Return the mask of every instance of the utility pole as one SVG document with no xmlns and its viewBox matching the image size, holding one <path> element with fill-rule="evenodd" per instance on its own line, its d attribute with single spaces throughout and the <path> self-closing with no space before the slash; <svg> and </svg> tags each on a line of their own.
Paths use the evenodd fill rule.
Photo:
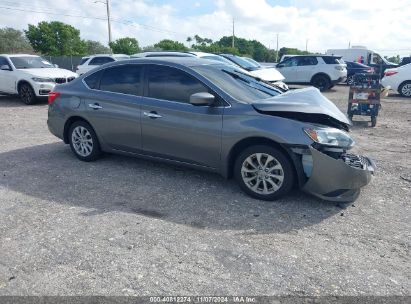
<svg viewBox="0 0 411 304">
<path fill-rule="evenodd" d="M 308 52 L 308 39 L 306 39 L 306 46 L 305 51 Z"/>
<path fill-rule="evenodd" d="M 232 48 L 236 47 L 235 46 L 235 37 L 234 39 L 235 35 L 235 21 L 233 17 L 232 28 L 232 32 L 233 30 L 232 35 Z"/>
<path fill-rule="evenodd" d="M 106 5 L 107 15 L 108 30 L 109 42 L 109 48 L 112 41 L 111 24 L 110 15 L 110 0 L 100 1 L 101 0 L 97 0 L 93 2 L 96 3 L 102 3 Z"/>
<path fill-rule="evenodd" d="M 110 0 L 106 0 L 107 15 L 108 29 L 109 41 L 109 45 L 111 44 L 112 40 L 111 26 L 110 15 Z"/>
<path fill-rule="evenodd" d="M 279 53 L 278 55 L 279 49 L 279 35 L 277 32 L 276 39 L 276 62 L 278 62 L 278 57 Z"/>
</svg>

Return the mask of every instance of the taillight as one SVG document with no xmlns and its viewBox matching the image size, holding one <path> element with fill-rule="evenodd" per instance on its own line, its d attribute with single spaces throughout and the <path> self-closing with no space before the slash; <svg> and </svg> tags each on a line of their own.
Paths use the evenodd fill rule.
<svg viewBox="0 0 411 304">
<path fill-rule="evenodd" d="M 398 73 L 397 71 L 385 71 L 384 76 L 392 76 Z"/>
<path fill-rule="evenodd" d="M 52 91 L 53 92 L 49 92 L 48 97 L 48 103 L 49 105 L 53 104 L 57 97 L 58 97 L 62 94 L 61 93 Z"/>
</svg>

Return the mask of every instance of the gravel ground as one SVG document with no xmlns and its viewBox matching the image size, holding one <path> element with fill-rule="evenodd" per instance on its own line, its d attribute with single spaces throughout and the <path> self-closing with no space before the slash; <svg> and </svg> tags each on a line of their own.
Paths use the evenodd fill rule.
<svg viewBox="0 0 411 304">
<path fill-rule="evenodd" d="M 371 184 L 364 189 L 355 203 L 344 205 L 326 202 L 297 191 L 286 198 L 270 203 L 252 199 L 242 193 L 233 181 L 227 181 L 217 175 L 136 159 L 110 155 L 94 163 L 84 163 L 75 159 L 68 147 L 49 133 L 46 125 L 47 105 L 24 106 L 18 99 L 4 96 L 0 98 L 0 295 L 293 295 L 410 295 L 411 286 L 410 239 L 411 155 L 411 100 L 393 96 L 384 99 L 377 127 L 371 128 L 364 117 L 357 118 L 352 133 L 357 142 L 356 151 L 376 159 L 378 170 Z M 345 112 L 348 94 L 347 86 L 339 86 L 325 94 Z"/>
</svg>

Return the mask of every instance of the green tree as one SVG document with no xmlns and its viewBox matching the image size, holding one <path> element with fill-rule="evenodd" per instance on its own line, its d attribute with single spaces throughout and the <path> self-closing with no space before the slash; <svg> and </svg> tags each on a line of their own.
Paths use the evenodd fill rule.
<svg viewBox="0 0 411 304">
<path fill-rule="evenodd" d="M 0 28 L 0 53 L 34 53 L 33 49 L 22 31 L 11 28 Z"/>
<path fill-rule="evenodd" d="M 130 55 L 138 53 L 141 51 L 138 42 L 135 38 L 125 37 L 126 38 L 121 38 L 116 40 L 116 41 L 110 43 L 110 48 L 112 49 L 113 53 L 125 54 Z"/>
<path fill-rule="evenodd" d="M 279 58 L 280 60 L 283 55 L 306 55 L 311 53 L 309 52 L 300 50 L 296 48 L 292 48 L 282 47 L 279 51 Z"/>
<path fill-rule="evenodd" d="M 106 54 L 111 52 L 110 49 L 99 42 L 98 41 L 86 40 L 85 42 L 84 40 L 85 48 L 85 54 L 91 55 L 92 54 Z"/>
<path fill-rule="evenodd" d="M 83 55 L 85 52 L 85 43 L 80 38 L 80 31 L 72 26 L 61 22 L 55 21 L 50 22 L 42 21 L 37 26 L 29 24 L 27 32 L 25 31 L 26 36 L 34 50 L 45 55 L 57 56 L 64 55 Z"/>
<path fill-rule="evenodd" d="M 384 58 L 391 62 L 399 64 L 401 60 L 400 55 L 395 55 L 397 56 L 387 57 L 389 56 L 384 56 Z"/>
<path fill-rule="evenodd" d="M 188 50 L 187 48 L 184 44 L 180 42 L 167 39 L 163 39 L 165 40 L 162 40 L 153 46 L 156 48 L 158 48 L 162 50 L 179 51 L 184 51 Z"/>
</svg>

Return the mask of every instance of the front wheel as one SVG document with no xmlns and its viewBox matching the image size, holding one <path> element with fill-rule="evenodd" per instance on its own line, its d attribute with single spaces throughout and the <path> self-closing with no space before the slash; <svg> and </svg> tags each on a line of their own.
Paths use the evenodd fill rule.
<svg viewBox="0 0 411 304">
<path fill-rule="evenodd" d="M 269 146 L 259 145 L 247 148 L 239 155 L 235 163 L 234 170 L 234 175 L 237 182 L 244 192 L 253 197 L 258 199 L 271 201 L 286 195 L 291 189 L 294 183 L 294 172 L 290 160 L 279 150 Z"/>
<path fill-rule="evenodd" d="M 83 121 L 76 121 L 70 126 L 69 133 L 69 141 L 72 152 L 81 160 L 86 162 L 93 161 L 97 159 L 101 156 L 101 150 L 99 142 L 97 137 L 93 129 L 87 122 Z"/>
<path fill-rule="evenodd" d="M 19 90 L 18 91 L 20 99 L 27 105 L 31 105 L 33 104 L 37 101 L 36 96 L 33 89 L 32 88 L 29 83 L 24 83 L 19 86 Z"/>
<path fill-rule="evenodd" d="M 402 83 L 399 88 L 398 90 L 401 96 L 402 95 L 404 97 L 411 97 L 411 81 L 407 81 L 403 83 Z"/>
<path fill-rule="evenodd" d="M 350 87 L 351 86 L 354 84 L 354 76 L 352 75 L 350 77 L 349 75 L 347 79 L 347 83 Z"/>
</svg>

